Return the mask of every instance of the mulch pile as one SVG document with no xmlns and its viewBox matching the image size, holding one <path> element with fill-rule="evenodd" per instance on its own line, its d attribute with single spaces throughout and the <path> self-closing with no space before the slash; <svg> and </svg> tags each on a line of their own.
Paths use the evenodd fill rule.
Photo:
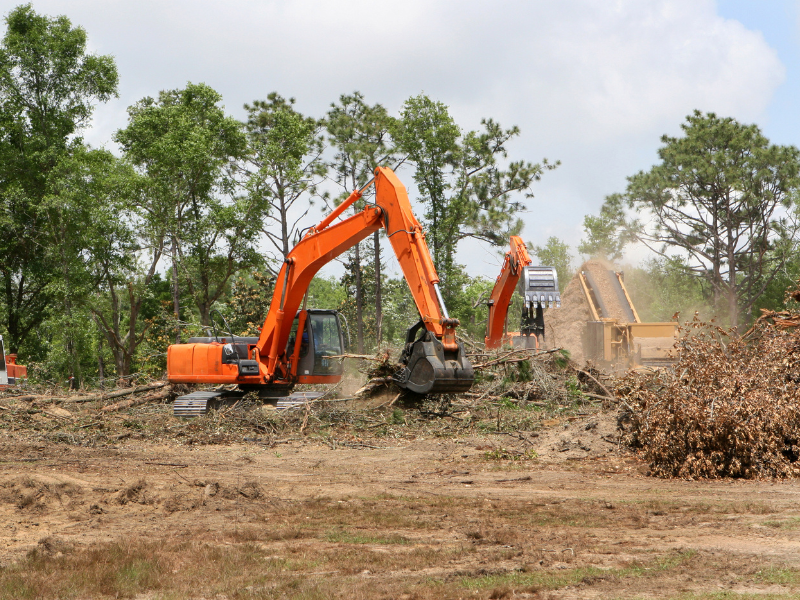
<svg viewBox="0 0 800 600">
<path fill-rule="evenodd" d="M 660 477 L 707 478 L 735 477 L 739 478 L 792 477 L 800 473 L 800 313 L 763 311 L 763 315 L 745 335 L 740 336 L 711 324 L 695 320 L 681 328 L 680 357 L 673 369 L 646 374 L 633 372 L 618 380 L 615 393 L 622 401 L 629 445 L 639 449 L 649 463 L 652 474 Z"/>
</svg>

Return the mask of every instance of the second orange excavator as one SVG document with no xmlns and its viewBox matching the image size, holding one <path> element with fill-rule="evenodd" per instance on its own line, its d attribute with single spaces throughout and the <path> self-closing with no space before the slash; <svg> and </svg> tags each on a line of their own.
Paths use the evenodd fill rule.
<svg viewBox="0 0 800 600">
<path fill-rule="evenodd" d="M 338 315 L 335 311 L 305 309 L 310 281 L 321 267 L 380 228 L 385 229 L 420 314 L 420 322 L 409 329 L 400 359 L 401 368 L 394 378 L 398 386 L 420 394 L 467 391 L 474 381 L 474 371 L 454 333 L 459 321 L 449 316 L 438 286 L 439 280 L 428 249 L 421 226 L 413 214 L 406 189 L 391 169 L 378 167 L 373 178 L 364 188 L 355 191 L 320 223 L 309 229 L 287 256 L 277 278 L 270 307 L 258 338 L 237 337 L 232 334 L 189 339 L 188 343 L 169 346 L 167 356 L 168 380 L 176 383 L 237 384 L 239 394 L 255 390 L 261 397 L 284 397 L 297 383 L 336 383 L 342 378 L 342 365 L 332 357 L 343 354 L 343 341 Z M 196 392 L 176 400 L 175 414 L 191 414 L 205 411 L 207 403 L 224 392 Z M 354 215 L 334 223 L 374 182 L 375 202 Z"/>
<path fill-rule="evenodd" d="M 532 260 L 522 239 L 518 236 L 510 236 L 510 249 L 506 254 L 502 268 L 488 301 L 489 311 L 485 341 L 486 349 L 497 349 L 504 343 L 523 348 L 539 348 L 545 333 L 543 311 L 545 307 L 560 307 L 560 296 L 556 271 L 554 267 L 531 266 Z M 519 332 L 507 332 L 507 315 L 516 288 L 523 298 L 522 318 Z"/>
</svg>

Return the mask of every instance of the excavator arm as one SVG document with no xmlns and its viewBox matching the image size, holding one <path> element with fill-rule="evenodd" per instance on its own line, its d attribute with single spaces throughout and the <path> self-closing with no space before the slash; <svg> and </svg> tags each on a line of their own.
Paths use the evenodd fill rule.
<svg viewBox="0 0 800 600">
<path fill-rule="evenodd" d="M 545 307 L 560 307 L 560 295 L 555 267 L 531 266 L 531 260 L 524 242 L 519 236 L 510 236 L 510 250 L 506 253 L 504 263 L 487 303 L 489 308 L 485 346 L 489 349 L 497 349 L 504 343 L 510 343 L 516 347 L 537 348 L 544 337 L 544 322 L 543 311 Z M 507 314 L 515 289 L 518 289 L 523 299 L 522 321 L 519 332 L 506 332 Z"/>
<path fill-rule="evenodd" d="M 449 318 L 438 288 L 439 281 L 420 225 L 414 217 L 405 187 L 389 168 L 376 168 L 374 179 L 361 190 L 355 191 L 326 218 L 308 231 L 287 256 L 277 278 L 270 307 L 259 337 L 248 349 L 247 357 L 225 365 L 222 344 L 213 342 L 170 346 L 168 353 L 168 375 L 171 382 L 237 383 L 241 386 L 262 386 L 291 387 L 296 381 L 296 364 L 301 328 L 296 329 L 293 354 L 287 352 L 294 321 L 311 281 L 320 268 L 380 228 L 385 228 L 420 314 L 426 332 L 416 341 L 410 335 L 401 357 L 402 368 L 397 377 L 397 384 L 420 394 L 468 390 L 474 378 L 472 367 L 454 336 L 458 320 Z M 364 190 L 374 182 L 376 187 L 375 202 L 354 215 L 334 224 L 334 220 L 362 196 Z"/>
<path fill-rule="evenodd" d="M 499 348 L 503 343 L 506 330 L 507 313 L 515 290 L 519 282 L 523 267 L 530 265 L 532 261 L 524 242 L 519 236 L 510 236 L 510 250 L 506 252 L 504 262 L 488 301 L 489 310 L 485 343 L 486 347 L 490 349 Z"/>
</svg>

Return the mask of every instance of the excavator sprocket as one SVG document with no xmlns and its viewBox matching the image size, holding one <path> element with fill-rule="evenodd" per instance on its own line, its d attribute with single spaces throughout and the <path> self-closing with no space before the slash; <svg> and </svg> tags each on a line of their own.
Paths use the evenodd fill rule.
<svg viewBox="0 0 800 600">
<path fill-rule="evenodd" d="M 399 387 L 421 394 L 456 393 L 468 391 L 472 386 L 474 379 L 474 369 L 464 353 L 463 346 L 459 341 L 457 351 L 445 351 L 442 342 L 427 330 L 420 339 L 407 343 L 399 361 L 406 366 L 394 377 Z"/>
</svg>

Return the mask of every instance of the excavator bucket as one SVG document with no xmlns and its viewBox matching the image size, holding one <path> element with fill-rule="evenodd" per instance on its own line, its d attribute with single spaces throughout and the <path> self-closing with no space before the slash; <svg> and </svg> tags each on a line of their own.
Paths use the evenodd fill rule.
<svg viewBox="0 0 800 600">
<path fill-rule="evenodd" d="M 469 390 L 474 382 L 474 370 L 466 355 L 462 344 L 458 341 L 456 350 L 446 350 L 441 341 L 429 331 L 425 330 L 421 321 L 408 331 L 406 344 L 399 361 L 405 366 L 394 378 L 399 387 L 421 394 L 457 393 Z M 425 332 L 418 339 L 414 339 L 418 330 Z"/>
<path fill-rule="evenodd" d="M 539 266 L 526 266 L 519 281 L 519 290 L 526 304 L 533 307 L 550 308 L 560 308 L 561 301 L 557 273 L 555 267 Z"/>
</svg>

